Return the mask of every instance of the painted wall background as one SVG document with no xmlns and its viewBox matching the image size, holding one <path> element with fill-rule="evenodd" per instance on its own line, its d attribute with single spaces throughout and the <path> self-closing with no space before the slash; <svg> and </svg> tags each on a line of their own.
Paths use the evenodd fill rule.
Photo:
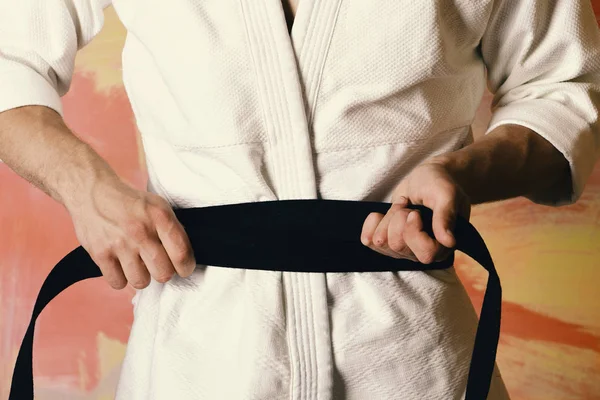
<svg viewBox="0 0 600 400">
<path fill-rule="evenodd" d="M 522 199 L 479 206 L 474 209 L 473 222 L 488 243 L 503 282 L 504 295 L 502 332 L 498 361 L 511 395 L 514 400 L 555 399 L 600 399 L 600 253 L 600 166 L 598 164 L 581 200 L 575 205 L 558 209 L 534 205 Z M 34 372 L 38 400 L 68 399 L 112 400 L 132 320 L 131 298 L 134 290 L 113 291 L 100 279 L 77 284 L 55 300 L 40 317 L 36 332 Z M 7 399 L 14 361 L 39 288 L 52 266 L 78 244 L 67 211 L 0 163 L 0 399 Z M 126 33 L 110 7 L 106 12 L 105 27 L 99 36 L 78 55 L 72 89 L 63 99 L 67 123 L 88 142 L 127 180 L 140 189 L 145 187 L 146 176 L 141 149 L 130 108 L 121 82 L 120 53 Z M 457 270 L 478 310 L 481 304 L 487 276 L 462 255 L 457 259 Z M 474 126 L 477 136 L 486 128 L 491 97 L 486 95 Z M 600 19 L 600 0 L 593 0 L 596 16 Z"/>
</svg>

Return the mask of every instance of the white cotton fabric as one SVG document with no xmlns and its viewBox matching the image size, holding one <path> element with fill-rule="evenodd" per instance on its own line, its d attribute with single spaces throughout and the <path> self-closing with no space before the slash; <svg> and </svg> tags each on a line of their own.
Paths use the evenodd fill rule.
<svg viewBox="0 0 600 400">
<path fill-rule="evenodd" d="M 202 1 L 114 0 L 113 4 L 128 32 L 123 55 L 123 78 L 142 136 L 150 180 L 148 188 L 179 208 L 255 201 L 314 198 L 389 201 L 394 186 L 416 165 L 431 156 L 459 149 L 472 141 L 470 126 L 486 84 L 496 93 L 491 129 L 508 122 L 528 126 L 550 141 L 571 163 L 574 193 L 562 203 L 577 200 L 598 156 L 600 138 L 597 103 L 599 91 L 600 39 L 590 1 L 558 0 L 301 0 L 290 39 L 279 0 Z M 192 277 L 163 284 L 153 283 L 134 297 L 135 316 L 117 394 L 117 399 L 463 399 L 477 317 L 454 270 L 428 272 L 311 274 L 234 270 L 210 266 L 198 268 Z M 69 89 L 76 52 L 100 31 L 107 1 L 75 0 L 0 0 L 0 111 L 24 105 L 44 105 L 61 112 L 60 96 Z M 497 372 L 488 398 L 498 400 L 509 398 Z"/>
</svg>

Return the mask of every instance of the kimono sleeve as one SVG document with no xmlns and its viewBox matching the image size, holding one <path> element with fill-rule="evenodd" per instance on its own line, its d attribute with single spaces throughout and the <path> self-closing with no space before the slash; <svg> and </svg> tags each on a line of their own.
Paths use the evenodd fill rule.
<svg viewBox="0 0 600 400">
<path fill-rule="evenodd" d="M 62 114 L 61 96 L 67 92 L 71 83 L 76 52 L 90 41 L 100 30 L 104 21 L 103 9 L 110 4 L 110 0 L 0 0 L 0 112 L 27 105 L 41 105 L 49 107 Z"/>
<path fill-rule="evenodd" d="M 600 100 L 600 35 L 593 9 L 589 0 L 496 0 L 481 45 L 482 56 L 488 71 L 488 85 L 494 96 L 491 121 L 487 133 L 504 124 L 517 124 L 533 130 L 547 140 L 561 152 L 570 164 L 573 185 L 571 194 L 566 198 L 558 199 L 550 195 L 529 199 L 540 204 L 556 205 L 573 203 L 579 198 L 600 154 L 600 125 L 598 117 L 598 107 Z"/>
</svg>

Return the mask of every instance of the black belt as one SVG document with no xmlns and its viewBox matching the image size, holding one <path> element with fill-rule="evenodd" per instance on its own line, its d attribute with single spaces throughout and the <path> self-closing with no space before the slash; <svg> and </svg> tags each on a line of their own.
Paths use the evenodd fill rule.
<svg viewBox="0 0 600 400">
<path fill-rule="evenodd" d="M 198 264 L 248 269 L 315 273 L 397 271 L 419 271 L 450 268 L 453 264 L 453 256 L 445 261 L 427 265 L 382 255 L 364 246 L 360 241 L 363 222 L 370 212 L 386 213 L 391 205 L 387 203 L 326 200 L 287 200 L 238 204 L 174 210 L 176 215 L 188 234 Z M 500 329 L 501 305 L 501 286 L 494 264 L 483 240 L 474 227 L 460 217 L 455 227 L 456 248 L 471 257 L 488 271 L 489 276 L 473 350 L 466 391 L 466 400 L 485 400 L 488 394 L 494 367 Z M 83 247 L 78 247 L 63 258 L 52 270 L 43 284 L 35 304 L 31 320 L 19 351 L 13 376 L 9 400 L 33 399 L 32 351 L 35 322 L 44 307 L 61 292 L 76 282 L 103 275 Z M 432 212 L 424 207 L 410 206 L 419 211 L 430 234 Z"/>
</svg>

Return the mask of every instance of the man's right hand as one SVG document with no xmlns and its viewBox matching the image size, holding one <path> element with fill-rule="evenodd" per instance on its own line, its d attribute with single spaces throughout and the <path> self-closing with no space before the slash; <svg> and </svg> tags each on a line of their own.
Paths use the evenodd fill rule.
<svg viewBox="0 0 600 400">
<path fill-rule="evenodd" d="M 72 218 L 78 240 L 99 267 L 110 286 L 116 289 L 123 289 L 128 283 L 136 289 L 142 289 L 149 285 L 151 277 L 162 283 L 169 281 L 175 272 L 182 277 L 189 277 L 197 266 L 188 237 L 167 201 L 155 194 L 136 190 L 116 177 L 108 182 L 100 181 L 87 190 L 76 206 L 67 207 Z"/>
<path fill-rule="evenodd" d="M 72 218 L 77 238 L 100 268 L 104 276 L 112 287 L 118 289 L 124 288 L 128 282 L 134 287 L 140 289 L 149 285 L 151 275 L 157 282 L 166 282 L 176 273 L 184 278 L 191 275 L 196 265 L 188 237 L 167 201 L 154 194 L 136 190 L 121 180 L 108 164 L 89 146 L 72 133 L 58 113 L 44 106 L 26 106 L 0 112 L 0 158 L 15 172 L 65 206 Z"/>
</svg>

